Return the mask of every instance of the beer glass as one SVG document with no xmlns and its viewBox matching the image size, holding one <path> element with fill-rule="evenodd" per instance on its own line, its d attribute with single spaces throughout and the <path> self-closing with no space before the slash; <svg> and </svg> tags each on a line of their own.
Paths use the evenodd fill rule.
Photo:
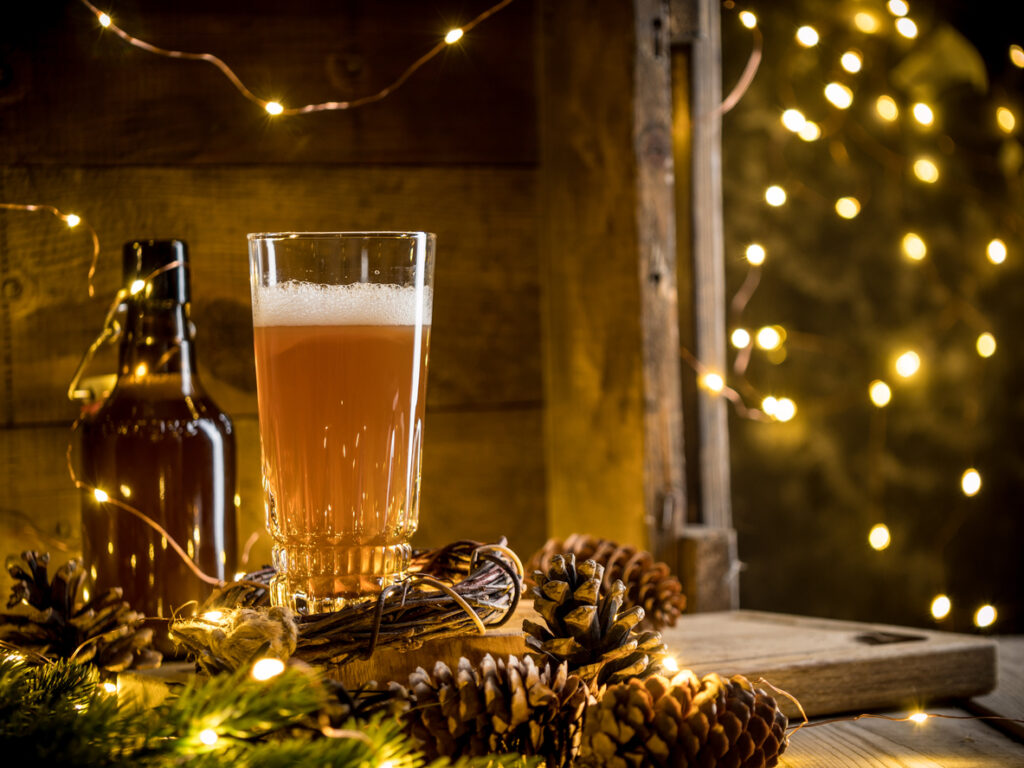
<svg viewBox="0 0 1024 768">
<path fill-rule="evenodd" d="M 271 601 L 301 613 L 332 612 L 358 601 L 373 599 L 382 589 L 404 577 L 410 555 L 409 539 L 417 527 L 426 379 L 431 323 L 435 235 L 424 232 L 331 232 L 248 234 L 258 401 L 267 526 L 273 541 L 273 562 L 277 572 L 271 584 Z"/>
</svg>

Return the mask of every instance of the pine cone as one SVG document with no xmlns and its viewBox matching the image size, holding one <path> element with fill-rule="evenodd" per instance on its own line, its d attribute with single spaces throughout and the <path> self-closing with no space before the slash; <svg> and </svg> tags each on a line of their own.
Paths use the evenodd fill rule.
<svg viewBox="0 0 1024 768">
<path fill-rule="evenodd" d="M 454 673 L 444 662 L 438 661 L 431 674 L 419 667 L 408 679 L 414 702 L 406 717 L 408 731 L 429 758 L 479 756 L 510 752 L 543 757 L 551 768 L 568 764 L 578 751 L 584 709 L 589 701 L 586 685 L 577 677 L 568 673 L 566 665 L 538 667 L 531 659 L 511 656 L 504 662 L 487 655 L 477 668 L 462 657 Z"/>
<path fill-rule="evenodd" d="M 552 538 L 532 556 L 526 572 L 531 573 L 535 570 L 548 570 L 553 557 L 558 554 L 573 554 L 579 562 L 590 559 L 605 567 L 602 589 L 608 591 L 615 580 L 621 580 L 626 586 L 625 607 L 641 606 L 645 612 L 645 619 L 641 627 L 657 630 L 675 625 L 686 604 L 686 599 L 679 581 L 665 562 L 655 562 L 653 554 L 630 545 L 620 545 L 613 541 L 575 532 L 564 541 Z"/>
<path fill-rule="evenodd" d="M 118 588 L 108 590 L 83 604 L 78 596 L 85 574 L 80 560 L 72 559 L 57 571 L 51 583 L 47 571 L 49 555 L 25 551 L 21 557 L 28 567 L 27 571 L 17 563 L 9 564 L 8 569 L 15 582 L 6 607 L 20 606 L 18 612 L 0 613 L 0 639 L 51 658 L 71 658 L 80 663 L 92 662 L 104 669 L 114 672 L 130 668 L 151 668 L 160 666 L 162 655 L 151 647 L 152 629 L 141 627 L 145 617 L 121 599 L 122 591 Z"/>
<path fill-rule="evenodd" d="M 644 619 L 644 609 L 638 606 L 621 611 L 626 590 L 621 581 L 615 581 L 608 592 L 602 596 L 601 582 L 604 568 L 590 559 L 576 568 L 574 555 L 566 557 L 555 555 L 546 574 L 540 571 L 534 573 L 535 586 L 531 589 L 535 608 L 548 624 L 546 628 L 526 619 L 523 624 L 527 645 L 538 664 L 550 661 L 556 663 L 567 662 L 570 670 L 590 684 L 599 686 L 638 676 L 645 676 L 658 670 L 661 659 L 668 654 L 658 632 L 637 633 L 635 627 Z"/>
<path fill-rule="evenodd" d="M 712 673 L 699 680 L 692 672 L 683 671 L 670 682 L 665 677 L 653 676 L 644 681 L 635 679 L 607 688 L 599 702 L 588 710 L 578 765 L 588 768 L 625 768 L 632 766 L 723 768 L 767 768 L 775 765 L 787 745 L 785 733 L 788 722 L 773 698 L 741 676 L 725 679 Z"/>
</svg>

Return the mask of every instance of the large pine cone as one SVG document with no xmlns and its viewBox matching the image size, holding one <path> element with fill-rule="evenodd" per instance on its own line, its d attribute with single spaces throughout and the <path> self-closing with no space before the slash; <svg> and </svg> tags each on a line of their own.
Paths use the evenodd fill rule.
<svg viewBox="0 0 1024 768">
<path fill-rule="evenodd" d="M 617 579 L 626 585 L 625 607 L 641 606 L 645 612 L 644 627 L 657 630 L 675 625 L 686 604 L 686 598 L 678 579 L 664 562 L 656 562 L 650 552 L 628 545 L 620 545 L 613 541 L 585 534 L 574 533 L 564 541 L 552 538 L 532 556 L 526 572 L 531 573 L 535 570 L 547 570 L 554 555 L 572 553 L 578 561 L 593 560 L 605 568 L 602 587 L 606 592 Z"/>
<path fill-rule="evenodd" d="M 18 606 L 17 612 L 0 613 L 0 639 L 50 658 L 71 658 L 80 663 L 92 662 L 104 669 L 114 672 L 130 668 L 151 668 L 160 666 L 162 655 L 151 647 L 152 629 L 141 627 L 145 617 L 123 601 L 121 588 L 110 589 L 84 603 L 78 597 L 86 574 L 80 560 L 72 559 L 59 569 L 50 582 L 47 570 L 49 555 L 25 551 L 21 557 L 29 570 L 16 563 L 10 564 L 8 569 L 15 582 L 7 604 L 8 609 Z"/>
<path fill-rule="evenodd" d="M 530 659 L 511 656 L 505 662 L 486 655 L 478 668 L 462 657 L 454 673 L 444 662 L 437 662 L 431 674 L 420 668 L 408 678 L 414 703 L 406 715 L 408 731 L 429 758 L 479 756 L 510 752 L 543 757 L 551 768 L 568 764 L 578 751 L 584 709 L 589 701 L 587 687 L 577 676 L 569 674 L 565 665 L 539 667 Z"/>
<path fill-rule="evenodd" d="M 637 768 L 641 766 L 684 768 L 690 766 L 705 768 L 767 768 L 775 765 L 786 746 L 785 732 L 788 722 L 773 698 L 741 676 L 725 679 L 712 673 L 700 680 L 687 670 L 669 681 L 660 675 L 641 680 L 635 679 L 607 688 L 600 701 L 588 710 L 578 765 L 588 768 Z"/>
<path fill-rule="evenodd" d="M 554 556 L 547 572 L 534 572 L 535 585 L 531 590 L 536 611 L 545 619 L 546 627 L 524 619 L 523 628 L 527 634 L 526 643 L 537 662 L 568 663 L 569 669 L 589 683 L 599 686 L 638 676 L 645 676 L 658 670 L 661 659 L 668 654 L 658 632 L 637 633 L 636 627 L 644 618 L 643 608 L 636 606 L 622 611 L 626 589 L 621 581 L 615 581 L 608 592 L 602 595 L 603 567 L 590 559 L 577 567 L 574 556 Z"/>
</svg>

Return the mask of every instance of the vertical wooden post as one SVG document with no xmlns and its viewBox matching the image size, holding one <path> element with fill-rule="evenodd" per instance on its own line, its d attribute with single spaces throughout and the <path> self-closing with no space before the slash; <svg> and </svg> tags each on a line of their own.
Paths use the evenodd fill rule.
<svg viewBox="0 0 1024 768">
<path fill-rule="evenodd" d="M 674 565 L 685 515 L 676 282 L 669 42 L 667 0 L 560 0 L 541 4 L 541 107 L 542 271 L 545 349 L 546 437 L 550 525 L 553 536 L 584 529 L 625 542 L 644 544 Z"/>
</svg>

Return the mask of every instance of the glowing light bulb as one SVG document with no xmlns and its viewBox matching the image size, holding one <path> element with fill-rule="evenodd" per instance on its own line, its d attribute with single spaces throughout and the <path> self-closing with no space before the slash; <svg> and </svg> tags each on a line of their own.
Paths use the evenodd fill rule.
<svg viewBox="0 0 1024 768">
<path fill-rule="evenodd" d="M 898 106 L 893 98 L 887 95 L 883 95 L 878 97 L 875 104 L 876 110 L 880 117 L 884 120 L 890 122 L 894 121 L 898 118 L 899 112 Z"/>
<path fill-rule="evenodd" d="M 378 764 L 377 768 L 395 768 L 395 762 L 391 760 L 385 760 Z"/>
<path fill-rule="evenodd" d="M 207 746 L 212 746 L 216 744 L 219 739 L 218 733 L 212 729 L 208 728 L 201 731 L 198 735 L 200 742 Z"/>
<path fill-rule="evenodd" d="M 104 503 L 109 500 L 109 496 L 106 492 L 99 488 L 95 488 L 93 491 L 94 498 L 100 503 Z"/>
<path fill-rule="evenodd" d="M 242 580 L 245 576 L 247 574 L 243 571 L 239 571 L 234 574 L 234 581 L 238 581 Z"/>
<path fill-rule="evenodd" d="M 145 376 L 148 372 L 148 366 L 143 362 L 138 365 L 135 370 L 135 376 L 140 377 Z"/>
<path fill-rule="evenodd" d="M 77 214 L 71 213 L 66 216 L 64 220 L 69 228 L 73 228 L 80 224 L 81 219 Z"/>
<path fill-rule="evenodd" d="M 855 14 L 853 18 L 854 26 L 859 30 L 867 34 L 872 34 L 878 31 L 880 24 L 879 20 L 873 14 L 861 11 Z"/>
<path fill-rule="evenodd" d="M 800 111 L 795 109 L 786 109 L 781 116 L 781 121 L 787 129 L 795 133 L 799 133 L 806 123 L 806 119 Z"/>
<path fill-rule="evenodd" d="M 921 712 L 917 712 L 909 716 L 909 720 L 910 720 L 918 724 L 924 723 L 928 718 L 927 713 Z"/>
<path fill-rule="evenodd" d="M 815 122 L 807 120 L 799 131 L 798 134 L 801 139 L 808 142 L 817 140 L 821 135 L 821 129 Z"/>
<path fill-rule="evenodd" d="M 826 99 L 836 107 L 840 109 L 847 109 L 852 105 L 853 99 L 853 92 L 846 86 L 837 82 L 831 82 L 825 87 L 824 92 Z"/>
<path fill-rule="evenodd" d="M 899 355 L 895 363 L 896 372 L 903 378 L 908 378 L 914 375 L 920 369 L 921 361 L 920 356 L 914 350 L 908 350 Z"/>
<path fill-rule="evenodd" d="M 109 694 L 116 693 L 117 687 L 115 684 L 108 681 L 103 683 L 102 686 L 105 692 Z"/>
<path fill-rule="evenodd" d="M 1008 134 L 1013 133 L 1016 123 L 1015 116 L 1009 108 L 1001 106 L 996 109 L 996 120 L 997 124 L 1001 130 Z"/>
<path fill-rule="evenodd" d="M 840 64 L 844 70 L 852 74 L 859 72 L 862 68 L 863 63 L 862 58 L 859 53 L 851 50 L 843 53 L 840 59 Z"/>
<path fill-rule="evenodd" d="M 279 102 L 275 101 L 270 101 L 265 103 L 264 107 L 267 113 L 273 116 L 282 114 L 284 108 Z"/>
<path fill-rule="evenodd" d="M 770 351 L 778 348 L 783 342 L 783 336 L 778 326 L 765 326 L 758 330 L 756 337 L 756 343 L 761 349 Z"/>
<path fill-rule="evenodd" d="M 759 243 L 752 243 L 746 248 L 745 253 L 746 258 L 751 265 L 758 266 L 764 263 L 766 255 L 765 249 Z"/>
<path fill-rule="evenodd" d="M 912 260 L 919 261 L 925 258 L 927 251 L 927 246 L 921 237 L 913 232 L 908 232 L 903 237 L 901 243 L 902 249 L 905 255 Z"/>
<path fill-rule="evenodd" d="M 876 407 L 881 408 L 886 406 L 891 400 L 891 389 L 883 380 L 875 380 L 870 383 L 868 391 L 870 400 Z"/>
<path fill-rule="evenodd" d="M 789 398 L 784 397 L 777 399 L 775 407 L 773 417 L 780 422 L 787 422 L 793 419 L 796 414 L 797 410 L 796 404 Z"/>
<path fill-rule="evenodd" d="M 98 16 L 98 20 L 101 26 L 105 28 L 109 27 L 112 22 L 111 18 L 108 14 L 104 13 L 100 13 Z"/>
<path fill-rule="evenodd" d="M 895 25 L 898 33 L 908 39 L 913 39 L 917 37 L 918 33 L 918 27 L 914 21 L 907 17 L 903 17 L 896 20 Z"/>
<path fill-rule="evenodd" d="M 772 185 L 767 188 L 764 195 L 767 203 L 775 208 L 781 206 L 786 203 L 787 196 L 785 191 L 780 185 Z"/>
<path fill-rule="evenodd" d="M 276 658 L 267 657 L 260 659 L 254 663 L 251 672 L 251 676 L 258 681 L 266 681 L 282 673 L 285 668 L 284 662 Z"/>
<path fill-rule="evenodd" d="M 976 343 L 976 348 L 979 355 L 984 358 L 992 357 L 996 350 L 996 341 L 993 335 L 987 331 L 978 336 Z"/>
<path fill-rule="evenodd" d="M 885 524 L 880 523 L 873 526 L 870 530 L 868 536 L 868 541 L 870 546 L 877 551 L 881 551 L 887 548 L 891 543 L 891 537 L 889 529 Z"/>
<path fill-rule="evenodd" d="M 463 29 L 459 28 L 453 28 L 447 32 L 444 38 L 445 42 L 450 45 L 459 41 L 464 35 Z"/>
<path fill-rule="evenodd" d="M 129 291 L 131 295 L 135 295 L 144 289 L 146 284 L 144 280 L 137 279 L 132 282 L 130 286 Z"/>
<path fill-rule="evenodd" d="M 709 373 L 703 376 L 702 381 L 703 386 L 710 391 L 715 393 L 719 393 L 724 389 L 725 383 L 723 377 L 717 373 Z"/>
<path fill-rule="evenodd" d="M 814 47 L 819 41 L 819 34 L 814 28 L 808 25 L 804 25 L 797 29 L 795 36 L 799 44 L 805 47 Z"/>
<path fill-rule="evenodd" d="M 903 0 L 889 0 L 887 7 L 890 13 L 891 13 L 895 16 L 900 17 L 906 16 L 909 11 L 908 4 Z"/>
<path fill-rule="evenodd" d="M 778 399 L 769 395 L 762 399 L 761 407 L 762 411 L 769 416 L 774 417 L 775 415 L 778 403 Z"/>
<path fill-rule="evenodd" d="M 996 621 L 997 613 L 996 608 L 988 603 L 978 608 L 974 615 L 974 623 L 977 627 L 982 628 L 989 627 Z"/>
<path fill-rule="evenodd" d="M 915 160 L 913 164 L 913 172 L 918 179 L 926 183 L 935 183 L 939 177 L 939 170 L 937 165 L 931 159 L 922 157 Z"/>
<path fill-rule="evenodd" d="M 673 673 L 678 672 L 680 668 L 678 661 L 673 657 L 669 656 L 662 659 L 662 665 L 664 669 L 668 671 Z"/>
<path fill-rule="evenodd" d="M 930 607 L 931 616 L 936 620 L 941 620 L 947 617 L 951 610 L 952 604 L 950 598 L 944 594 L 938 594 L 933 600 Z"/>
<path fill-rule="evenodd" d="M 982 481 L 980 474 L 975 468 L 969 468 L 963 474 L 961 480 L 961 487 L 962 491 L 966 496 L 971 497 L 975 496 L 981 489 Z"/>
<path fill-rule="evenodd" d="M 753 12 L 747 11 L 743 11 L 739 13 L 739 19 L 742 25 L 748 29 L 754 29 L 757 25 L 757 17 Z"/>
<path fill-rule="evenodd" d="M 745 328 L 737 328 L 732 333 L 730 339 L 733 346 L 738 349 L 743 349 L 750 345 L 751 338 L 750 334 Z"/>
<path fill-rule="evenodd" d="M 207 621 L 216 622 L 223 618 L 223 612 L 218 610 L 209 611 L 202 614 L 201 618 Z"/>
<path fill-rule="evenodd" d="M 920 102 L 914 104 L 912 108 L 912 113 L 916 121 L 923 126 L 931 126 L 934 121 L 934 113 L 930 106 Z"/>
<path fill-rule="evenodd" d="M 1016 44 L 1014 44 L 1009 47 L 1009 57 L 1013 65 L 1019 68 L 1024 68 L 1024 48 Z"/>
<path fill-rule="evenodd" d="M 1000 239 L 996 238 L 989 242 L 986 251 L 987 256 L 990 262 L 997 265 L 1002 263 L 1006 260 L 1007 254 L 1007 249 L 1005 243 Z"/>
<path fill-rule="evenodd" d="M 853 219 L 858 215 L 861 209 L 859 201 L 853 197 L 842 197 L 835 202 L 835 209 L 838 215 L 845 219 Z"/>
</svg>

